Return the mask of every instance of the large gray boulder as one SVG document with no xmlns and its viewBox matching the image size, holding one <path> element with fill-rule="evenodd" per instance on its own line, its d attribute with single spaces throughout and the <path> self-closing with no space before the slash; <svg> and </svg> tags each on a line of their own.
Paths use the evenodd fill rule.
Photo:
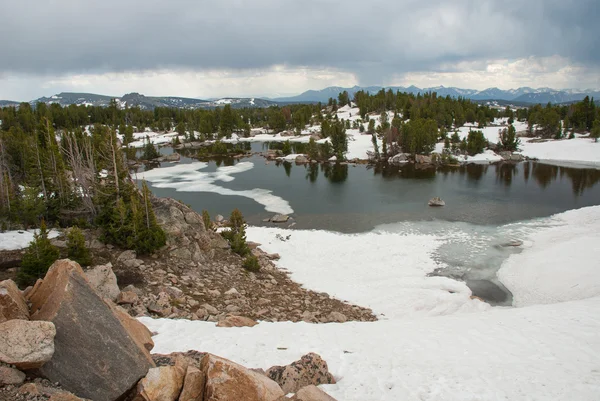
<svg viewBox="0 0 600 401">
<path fill-rule="evenodd" d="M 55 352 L 54 339 L 56 334 L 55 325 L 50 322 L 19 320 L 15 319 L 6 322 L 0 323 L 0 361 L 9 364 L 17 366 L 20 369 L 30 369 L 39 368 L 50 360 Z"/>
<path fill-rule="evenodd" d="M 16 285 L 12 280 L 5 280 L 0 282 L 0 323 L 3 322 L 14 319 L 29 320 L 29 310 L 24 297 Z"/>
<path fill-rule="evenodd" d="M 68 260 L 58 260 L 50 268 L 43 281 L 28 294 L 31 305 L 31 319 L 53 322 L 56 327 L 56 336 L 54 341 L 55 351 L 52 359 L 37 370 L 37 374 L 61 385 L 78 396 L 96 401 L 113 401 L 119 399 L 135 385 L 154 365 L 149 353 L 141 341 L 137 341 L 112 308 L 105 303 L 91 286 L 80 266 L 75 262 Z"/>
</svg>

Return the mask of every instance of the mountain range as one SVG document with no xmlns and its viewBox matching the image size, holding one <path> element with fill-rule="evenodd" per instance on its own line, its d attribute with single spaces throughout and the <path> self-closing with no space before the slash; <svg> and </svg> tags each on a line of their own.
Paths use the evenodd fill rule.
<svg viewBox="0 0 600 401">
<path fill-rule="evenodd" d="M 550 102 L 554 104 L 581 101 L 586 95 L 600 100 L 600 91 L 591 90 L 556 90 L 549 88 L 541 88 L 521 87 L 517 89 L 504 90 L 497 88 L 490 88 L 483 90 L 465 89 L 441 86 L 426 88 L 394 86 L 387 87 L 375 86 L 362 87 L 358 86 L 347 88 L 333 86 L 318 91 L 310 90 L 296 96 L 269 99 L 278 102 L 327 102 L 329 98 L 337 98 L 338 94 L 347 91 L 350 97 L 361 90 L 374 94 L 383 89 L 417 94 L 419 93 L 436 92 L 438 96 L 462 97 L 477 101 L 501 101 L 528 104 L 538 103 L 543 104 Z"/>
<path fill-rule="evenodd" d="M 42 97 L 28 102 L 33 105 L 40 103 L 51 104 L 56 103 L 62 106 L 77 105 L 100 106 L 107 107 L 114 98 L 120 108 L 137 106 L 143 109 L 153 109 L 157 107 L 167 107 L 187 109 L 209 109 L 222 106 L 229 104 L 234 108 L 257 107 L 267 107 L 278 104 L 276 102 L 269 100 L 254 98 L 223 98 L 211 100 L 205 100 L 193 98 L 175 97 L 168 96 L 162 97 L 153 97 L 147 96 L 137 93 L 132 93 L 126 94 L 120 97 L 102 95 L 87 93 L 80 93 L 64 92 L 48 97 Z M 0 107 L 7 106 L 15 106 L 19 104 L 18 102 L 0 100 Z"/>
<path fill-rule="evenodd" d="M 377 93 L 382 89 L 416 94 L 421 93 L 436 92 L 438 96 L 462 97 L 479 102 L 494 102 L 498 104 L 528 105 L 538 103 L 542 104 L 551 103 L 555 104 L 576 102 L 582 100 L 586 96 L 594 97 L 596 101 L 600 99 L 600 91 L 594 90 L 556 90 L 549 88 L 539 88 L 521 87 L 517 89 L 504 90 L 497 88 L 489 88 L 481 91 L 477 90 L 442 86 L 427 88 L 392 86 L 388 87 L 374 86 L 363 87 L 359 86 L 348 88 L 334 86 L 319 90 L 309 90 L 297 96 L 272 98 L 238 98 L 230 97 L 204 100 L 196 98 L 173 97 L 169 96 L 161 97 L 151 97 L 136 93 L 130 93 L 119 97 L 85 93 L 78 93 L 64 92 L 48 97 L 42 97 L 28 102 L 31 104 L 44 103 L 48 104 L 57 103 L 63 106 L 74 105 L 108 106 L 113 98 L 120 107 L 133 107 L 137 106 L 143 109 L 153 109 L 157 107 L 172 107 L 186 109 L 209 109 L 229 104 L 234 108 L 242 108 L 265 107 L 295 103 L 305 103 L 328 102 L 329 98 L 337 98 L 339 94 L 346 90 L 351 98 L 356 92 L 363 90 L 372 94 Z M 19 102 L 0 100 L 0 107 L 11 106 L 17 106 Z"/>
</svg>

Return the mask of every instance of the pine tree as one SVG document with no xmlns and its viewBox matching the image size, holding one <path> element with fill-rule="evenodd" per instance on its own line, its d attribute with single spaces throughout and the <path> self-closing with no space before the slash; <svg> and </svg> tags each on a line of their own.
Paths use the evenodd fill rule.
<svg viewBox="0 0 600 401">
<path fill-rule="evenodd" d="M 592 139 L 593 137 L 596 143 L 600 137 L 600 119 L 598 118 L 597 117 L 594 121 L 592 129 L 590 135 Z"/>
<path fill-rule="evenodd" d="M 45 221 L 42 220 L 39 231 L 34 234 L 34 238 L 23 256 L 17 279 L 21 286 L 26 286 L 34 284 L 37 279 L 44 277 L 48 269 L 59 257 L 59 250 L 51 244 L 48 238 L 48 233 Z"/>
<path fill-rule="evenodd" d="M 236 208 L 232 212 L 228 224 L 229 230 L 222 232 L 222 236 L 229 242 L 232 251 L 243 257 L 250 253 L 250 250 L 247 244 L 245 229 L 246 223 L 240 210 Z"/>
<path fill-rule="evenodd" d="M 509 151 L 516 151 L 520 143 L 519 139 L 516 135 L 516 131 L 514 125 L 510 124 L 508 128 L 503 129 L 499 134 L 499 147 L 504 150 Z"/>
<path fill-rule="evenodd" d="M 85 246 L 85 238 L 82 231 L 78 227 L 74 227 L 69 230 L 67 237 L 67 252 L 68 258 L 77 262 L 82 266 L 89 266 L 91 263 L 91 257 L 89 249 Z"/>
<path fill-rule="evenodd" d="M 308 143 L 307 152 L 309 159 L 314 160 L 318 159 L 319 155 L 319 152 L 318 145 L 313 137 L 311 137 Z"/>
</svg>

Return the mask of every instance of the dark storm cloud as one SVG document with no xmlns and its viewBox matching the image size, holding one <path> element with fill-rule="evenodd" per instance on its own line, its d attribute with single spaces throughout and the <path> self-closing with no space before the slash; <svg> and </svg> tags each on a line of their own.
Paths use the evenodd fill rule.
<svg viewBox="0 0 600 401">
<path fill-rule="evenodd" d="M 4 17 L 0 29 L 0 73 L 62 74 L 88 72 L 150 70 L 160 68 L 234 68 L 262 68 L 274 65 L 334 67 L 356 73 L 364 83 L 377 83 L 390 74 L 408 71 L 436 69 L 440 64 L 496 58 L 513 58 L 559 55 L 581 64 L 597 64 L 599 60 L 600 17 L 596 0 L 561 1 L 547 0 L 462 0 L 316 1 L 266 0 L 244 1 L 207 1 L 105 0 L 96 2 L 75 0 L 39 1 L 34 2 L 0 0 L 0 14 Z"/>
</svg>

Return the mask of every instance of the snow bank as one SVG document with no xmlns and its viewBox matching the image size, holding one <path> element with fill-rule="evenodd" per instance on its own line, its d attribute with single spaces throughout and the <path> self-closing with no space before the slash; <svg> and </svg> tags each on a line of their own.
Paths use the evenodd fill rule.
<svg viewBox="0 0 600 401">
<path fill-rule="evenodd" d="M 526 306 L 536 304 L 546 304 L 600 296 L 600 205 L 558 214 L 547 220 L 547 228 L 531 234 L 528 247 L 522 254 L 511 255 L 503 264 L 497 276 L 513 294 L 513 302 L 515 306 Z"/>
<path fill-rule="evenodd" d="M 320 386 L 339 401 L 413 401 L 537 400 L 558 401 L 596 401 L 600 392 L 600 377 L 598 373 L 600 342 L 600 297 L 586 300 L 552 305 L 542 305 L 519 309 L 495 309 L 487 313 L 454 315 L 441 317 L 343 324 L 271 323 L 262 322 L 251 328 L 216 328 L 214 323 L 145 318 L 139 319 L 154 332 L 155 353 L 166 353 L 191 349 L 214 353 L 249 367 L 266 368 L 290 363 L 307 352 L 318 352 L 326 361 L 338 384 Z"/>
<path fill-rule="evenodd" d="M 238 196 L 249 198 L 264 206 L 266 211 L 284 214 L 292 214 L 293 210 L 287 201 L 280 197 L 272 194 L 271 190 L 256 188 L 249 190 L 234 190 L 216 185 L 216 181 L 229 182 L 236 178 L 232 175 L 253 169 L 254 164 L 250 162 L 240 162 L 233 166 L 220 167 L 214 172 L 206 172 L 200 171 L 207 167 L 208 163 L 198 162 L 187 164 L 182 164 L 138 173 L 139 178 L 148 180 L 154 186 L 160 188 L 171 188 L 181 192 L 210 192 L 223 195 Z"/>
<path fill-rule="evenodd" d="M 15 250 L 27 248 L 29 244 L 33 239 L 34 233 L 40 232 L 37 230 L 16 230 L 14 231 L 10 231 L 0 232 L 0 250 Z M 59 231 L 54 230 L 50 230 L 48 234 L 48 238 L 54 238 L 60 235 Z"/>
<path fill-rule="evenodd" d="M 351 235 L 324 231 L 304 230 L 290 230 L 262 227 L 249 227 L 247 231 L 248 239 L 262 244 L 261 248 L 268 252 L 277 252 L 282 256 L 278 264 L 292 273 L 292 279 L 313 290 L 326 292 L 337 298 L 370 308 L 382 318 L 387 319 L 410 316 L 428 316 L 485 310 L 490 306 L 480 301 L 470 299 L 471 291 L 464 283 L 441 277 L 427 277 L 427 274 L 442 266 L 432 256 L 435 250 L 445 242 L 444 236 L 412 234 L 401 229 L 382 227 L 371 232 Z M 280 240 L 288 236 L 289 241 Z"/>
<path fill-rule="evenodd" d="M 503 158 L 491 150 L 487 149 L 484 152 L 473 156 L 466 156 L 465 161 L 469 163 L 491 163 L 498 162 L 503 160 Z"/>
<path fill-rule="evenodd" d="M 587 166 L 600 168 L 600 142 L 595 142 L 589 138 L 580 138 L 560 140 L 551 140 L 546 142 L 534 143 L 528 138 L 522 138 L 520 147 L 522 155 L 532 158 L 538 159 L 546 163 L 574 166 Z"/>
</svg>

